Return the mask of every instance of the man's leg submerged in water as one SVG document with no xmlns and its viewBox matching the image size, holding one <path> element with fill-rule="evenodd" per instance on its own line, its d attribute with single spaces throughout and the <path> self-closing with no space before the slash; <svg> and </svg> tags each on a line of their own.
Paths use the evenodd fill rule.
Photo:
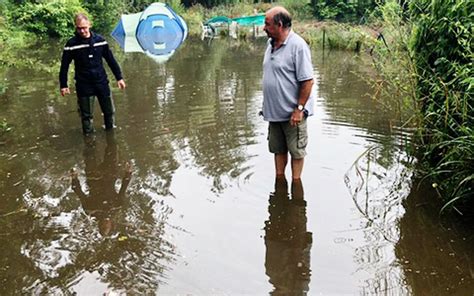
<svg viewBox="0 0 474 296">
<path fill-rule="evenodd" d="M 78 97 L 78 103 L 80 114 L 82 126 L 83 133 L 85 134 L 89 134 L 94 132 L 93 122 L 94 104 L 94 100 L 95 100 L 94 96 L 87 96 L 83 97 Z"/>
<path fill-rule="evenodd" d="M 116 126 L 114 125 L 115 121 L 114 118 L 115 109 L 112 98 L 109 94 L 109 96 L 99 96 L 98 98 L 101 109 L 103 114 L 104 120 L 105 129 L 108 130 L 112 129 Z"/>
</svg>

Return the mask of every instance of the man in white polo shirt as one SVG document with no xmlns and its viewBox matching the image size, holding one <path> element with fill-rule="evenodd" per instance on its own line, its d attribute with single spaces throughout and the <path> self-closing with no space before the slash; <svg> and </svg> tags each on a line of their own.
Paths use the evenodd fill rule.
<svg viewBox="0 0 474 296">
<path fill-rule="evenodd" d="M 297 180 L 301 178 L 307 141 L 307 130 L 306 117 L 312 115 L 314 100 L 312 95 L 313 75 L 313 69 L 311 59 L 311 53 L 308 45 L 302 38 L 291 30 L 291 16 L 284 7 L 274 7 L 266 12 L 264 29 L 270 39 L 265 54 L 263 64 L 263 119 L 269 122 L 269 130 L 268 139 L 270 152 L 275 154 L 275 168 L 277 177 L 283 177 L 288 160 L 288 152 L 291 158 L 292 179 Z"/>
</svg>

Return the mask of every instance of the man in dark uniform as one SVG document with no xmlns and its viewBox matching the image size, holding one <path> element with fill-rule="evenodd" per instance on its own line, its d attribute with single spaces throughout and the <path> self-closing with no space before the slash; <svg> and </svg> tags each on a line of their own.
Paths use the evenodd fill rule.
<svg viewBox="0 0 474 296">
<path fill-rule="evenodd" d="M 91 24 L 88 18 L 85 14 L 80 13 L 75 16 L 76 35 L 73 38 L 69 39 L 64 48 L 62 57 L 59 77 L 60 83 L 60 92 L 62 96 L 70 93 L 68 85 L 68 71 L 71 61 L 74 60 L 76 89 L 82 124 L 82 128 L 85 135 L 94 132 L 94 128 L 92 123 L 94 107 L 94 96 L 97 96 L 104 118 L 105 130 L 114 129 L 114 107 L 109 86 L 109 82 L 101 59 L 105 59 L 117 80 L 117 84 L 120 89 L 124 89 L 126 85 L 119 66 L 112 53 L 107 43 L 103 37 L 90 31 Z"/>
</svg>

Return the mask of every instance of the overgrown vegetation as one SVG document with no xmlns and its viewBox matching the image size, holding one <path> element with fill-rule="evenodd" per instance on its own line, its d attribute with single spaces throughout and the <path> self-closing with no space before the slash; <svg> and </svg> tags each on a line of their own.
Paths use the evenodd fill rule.
<svg viewBox="0 0 474 296">
<path fill-rule="evenodd" d="M 417 87 L 417 98 L 423 115 L 421 129 L 420 145 L 425 167 L 445 198 L 448 202 L 443 209 L 453 206 L 469 203 L 471 207 L 474 200 L 474 70 L 473 64 L 474 3 L 468 0 L 415 0 L 410 3 L 410 10 L 411 16 L 414 21 L 414 31 L 410 46 L 418 80 Z"/>
<path fill-rule="evenodd" d="M 460 0 L 415 0 L 410 2 L 408 19 L 405 11 L 397 1 L 387 1 L 381 10 L 383 16 L 384 32 L 387 39 L 388 47 L 381 43 L 374 52 L 374 63 L 380 76 L 374 85 L 380 90 L 388 93 L 395 99 L 387 105 L 397 108 L 407 123 L 417 129 L 414 140 L 414 151 L 419 159 L 418 175 L 431 182 L 445 203 L 443 209 L 456 209 L 461 213 L 468 207 L 472 208 L 474 193 L 474 132 L 473 128 L 474 118 L 474 76 L 472 44 L 473 28 L 473 13 L 474 5 L 472 1 Z"/>
<path fill-rule="evenodd" d="M 420 116 L 416 93 L 416 87 L 417 81 L 415 67 L 409 52 L 409 43 L 412 25 L 410 21 L 403 18 L 403 13 L 399 4 L 395 1 L 388 1 L 384 5 L 379 7 L 379 11 L 383 25 L 383 30 L 381 30 L 376 41 L 370 51 L 372 56 L 373 64 L 378 74 L 371 82 L 375 89 L 374 98 L 387 109 L 396 112 L 401 121 L 408 126 L 414 127 L 420 124 L 419 119 Z"/>
<path fill-rule="evenodd" d="M 311 0 L 311 7 L 314 14 L 317 18 L 321 20 L 326 19 L 330 19 L 340 21 L 345 21 L 361 23 L 366 22 L 366 20 L 376 9 L 379 4 L 383 3 L 383 1 L 362 1 L 328 0 Z"/>
<path fill-rule="evenodd" d="M 76 12 L 85 12 L 78 0 L 62 1 L 57 0 L 55 1 L 40 3 L 36 3 L 28 2 L 22 5 L 13 8 L 8 16 L 9 19 L 14 21 L 17 26 L 40 37 L 66 37 L 71 35 L 73 28 L 71 25 L 71 20 Z"/>
</svg>

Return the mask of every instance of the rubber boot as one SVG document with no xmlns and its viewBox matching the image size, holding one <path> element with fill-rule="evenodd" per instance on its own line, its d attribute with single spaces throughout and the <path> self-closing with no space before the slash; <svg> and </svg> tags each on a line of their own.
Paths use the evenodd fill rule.
<svg viewBox="0 0 474 296">
<path fill-rule="evenodd" d="M 94 99 L 96 99 L 92 96 L 88 96 L 90 97 L 80 97 L 78 98 L 78 102 L 80 113 L 82 124 L 83 133 L 87 135 L 94 132 L 93 121 L 94 103 Z"/>
<path fill-rule="evenodd" d="M 115 110 L 113 102 L 111 96 L 105 96 L 103 97 L 101 96 L 97 99 L 99 99 L 99 103 L 103 114 L 104 120 L 105 129 L 108 130 L 112 129 L 115 127 L 114 122 L 114 114 Z"/>
</svg>

